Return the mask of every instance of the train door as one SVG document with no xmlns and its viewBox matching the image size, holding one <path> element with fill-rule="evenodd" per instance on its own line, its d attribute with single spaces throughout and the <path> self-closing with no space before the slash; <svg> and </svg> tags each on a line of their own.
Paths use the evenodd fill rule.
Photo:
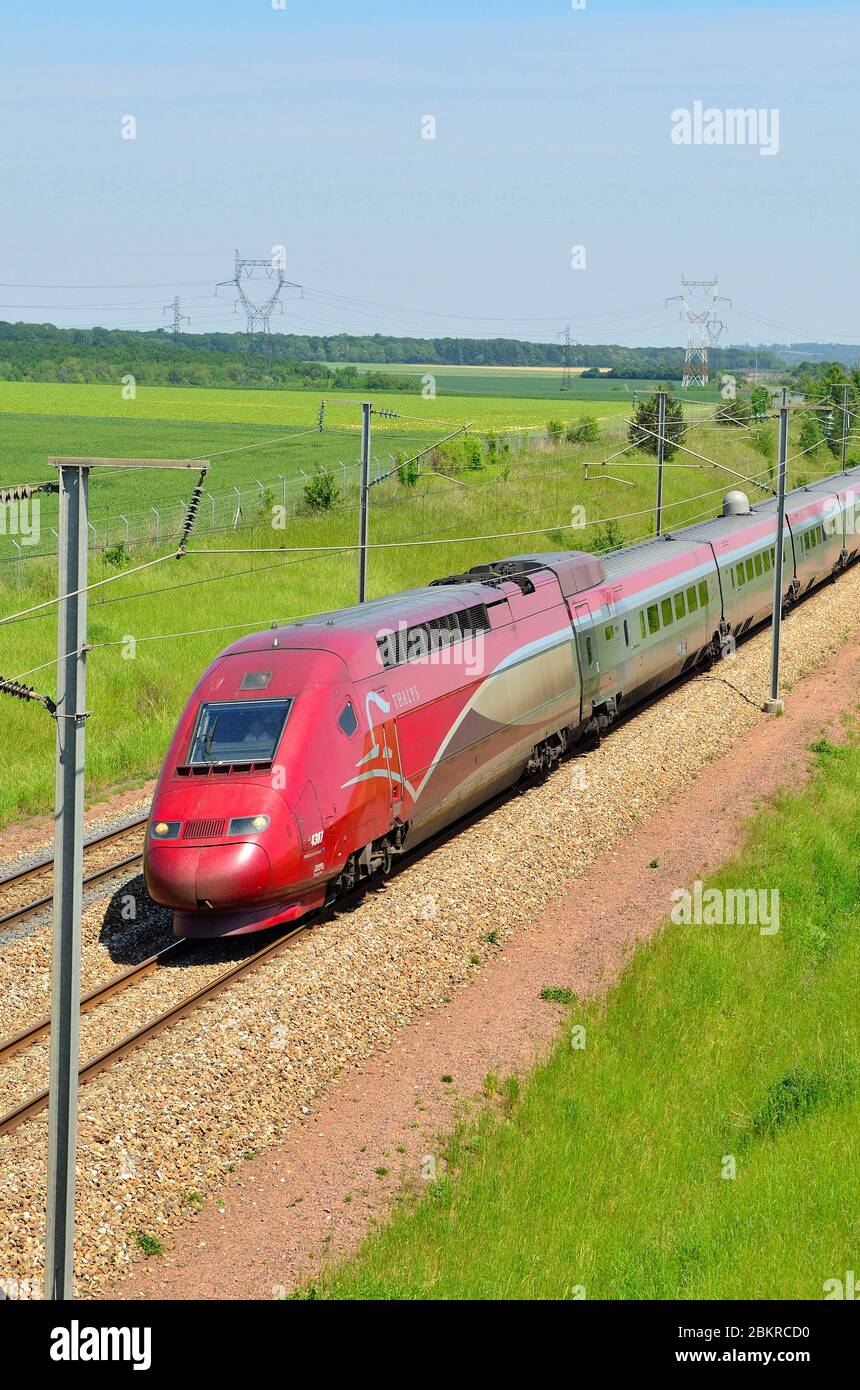
<svg viewBox="0 0 860 1390">
<path fill-rule="evenodd" d="M 582 681 L 582 717 L 590 716 L 592 704 L 596 698 L 599 684 L 599 664 L 593 618 L 589 603 L 585 599 L 574 603 L 573 619 L 576 635 Z"/>
<path fill-rule="evenodd" d="M 397 726 L 394 707 L 389 690 L 386 686 L 378 686 L 367 693 L 365 703 L 368 725 L 374 737 L 372 747 L 366 758 L 368 768 L 377 771 L 387 784 L 388 800 L 388 810 L 391 818 L 400 818 L 403 795 L 402 775 Z"/>
</svg>

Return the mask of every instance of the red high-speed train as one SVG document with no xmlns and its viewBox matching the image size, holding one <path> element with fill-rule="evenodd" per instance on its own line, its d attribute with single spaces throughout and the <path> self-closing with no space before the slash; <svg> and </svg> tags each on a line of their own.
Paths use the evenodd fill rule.
<svg viewBox="0 0 860 1390">
<path fill-rule="evenodd" d="M 302 917 L 377 870 L 387 870 L 394 858 L 534 770 L 548 768 L 579 738 L 607 727 L 617 715 L 686 669 L 717 656 L 733 638 L 771 617 L 776 551 L 776 502 L 750 505 L 742 493 L 727 495 L 723 517 L 600 557 L 576 551 L 516 556 L 420 588 L 243 638 L 215 658 L 194 689 L 173 737 L 153 800 L 145 851 L 145 878 L 151 898 L 174 909 L 177 936 L 218 936 L 255 931 Z M 783 604 L 841 571 L 858 553 L 860 468 L 788 494 L 783 542 Z"/>
</svg>

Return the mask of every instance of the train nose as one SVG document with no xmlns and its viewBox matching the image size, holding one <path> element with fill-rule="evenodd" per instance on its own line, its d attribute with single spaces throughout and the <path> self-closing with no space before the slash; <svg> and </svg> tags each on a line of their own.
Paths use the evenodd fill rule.
<svg viewBox="0 0 860 1390">
<path fill-rule="evenodd" d="M 233 844 L 210 846 L 194 846 L 178 844 L 150 844 L 147 851 L 146 880 L 149 893 L 153 900 L 171 908 L 188 910 L 200 907 L 229 908 L 267 896 L 271 888 L 272 876 L 270 857 L 262 846 L 247 841 Z"/>
</svg>

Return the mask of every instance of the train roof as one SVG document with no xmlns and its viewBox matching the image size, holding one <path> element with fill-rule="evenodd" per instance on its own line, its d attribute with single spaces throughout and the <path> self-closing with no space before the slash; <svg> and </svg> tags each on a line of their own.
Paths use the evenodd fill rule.
<svg viewBox="0 0 860 1390">
<path fill-rule="evenodd" d="M 382 632 L 415 625 L 434 618 L 503 600 L 497 589 L 476 581 L 432 588 L 426 587 L 411 589 L 344 608 L 328 611 L 243 637 L 224 651 L 221 656 L 243 655 L 263 650 L 317 648 L 340 656 L 356 680 L 382 672 L 376 640 Z"/>
<path fill-rule="evenodd" d="M 433 581 L 428 585 L 312 616 L 241 638 L 220 655 L 233 656 L 266 650 L 315 648 L 339 655 L 356 680 L 381 672 L 377 639 L 386 631 L 396 631 L 476 608 L 486 609 L 507 599 L 503 586 L 513 583 L 526 588 L 530 576 L 546 571 L 555 574 L 566 597 L 606 580 L 602 559 L 587 552 L 562 551 L 513 556 L 475 566 L 465 573 Z"/>
<path fill-rule="evenodd" d="M 749 514 L 721 516 L 675 529 L 670 528 L 662 537 L 645 540 L 603 557 L 608 577 L 615 580 L 646 565 L 662 563 L 674 553 L 678 553 L 703 543 L 708 544 L 736 534 L 744 527 L 777 516 L 777 498 L 769 495 L 751 503 Z M 789 513 L 807 502 L 821 501 L 849 487 L 860 487 L 860 466 L 839 474 L 791 489 L 786 494 L 786 509 Z"/>
</svg>

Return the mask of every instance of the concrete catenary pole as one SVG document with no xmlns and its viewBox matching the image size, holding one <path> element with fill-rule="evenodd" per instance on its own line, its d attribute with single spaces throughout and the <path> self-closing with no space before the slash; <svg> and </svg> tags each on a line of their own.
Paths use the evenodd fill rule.
<svg viewBox="0 0 860 1390">
<path fill-rule="evenodd" d="M 657 456 L 658 466 L 656 512 L 656 535 L 661 536 L 662 530 L 663 490 L 665 450 L 666 407 L 667 401 L 667 393 L 661 390 L 658 394 L 658 427 Z"/>
<path fill-rule="evenodd" d="M 60 465 L 58 583 L 57 708 L 53 934 L 45 1293 L 45 1298 L 66 1300 L 72 1297 L 79 1037 L 85 733 L 86 715 L 86 650 L 88 503 L 88 466 L 78 463 Z"/>
<path fill-rule="evenodd" d="M 788 444 L 788 428 L 789 410 L 787 402 L 787 391 L 784 387 L 779 417 L 778 476 L 776 539 L 774 573 L 774 590 L 772 624 L 772 651 L 770 696 L 763 707 L 767 713 L 783 713 L 784 703 L 779 697 L 779 677 L 782 607 L 782 585 L 785 512 L 786 467 Z"/>
<path fill-rule="evenodd" d="M 845 474 L 847 467 L 847 450 L 850 418 L 849 407 L 849 387 L 846 383 L 843 388 L 842 427 L 841 450 L 841 471 Z"/>
<path fill-rule="evenodd" d="M 362 425 L 359 518 L 359 558 L 358 599 L 359 603 L 365 602 L 366 593 L 368 531 L 371 442 L 371 430 L 372 402 L 362 402 Z"/>
</svg>

